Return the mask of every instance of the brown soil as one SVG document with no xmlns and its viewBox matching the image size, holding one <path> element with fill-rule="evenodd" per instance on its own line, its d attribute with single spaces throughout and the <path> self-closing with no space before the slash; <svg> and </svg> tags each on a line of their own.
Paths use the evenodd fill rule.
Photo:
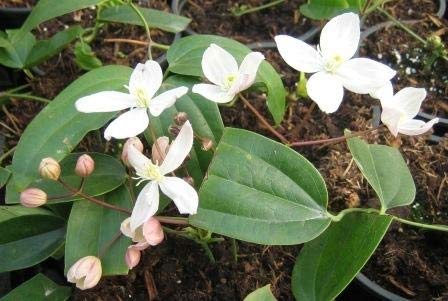
<svg viewBox="0 0 448 301">
<path fill-rule="evenodd" d="M 7 7 L 30 8 L 36 5 L 37 1 L 38 0 L 4 0 L 0 1 L 0 7 Z"/>
</svg>

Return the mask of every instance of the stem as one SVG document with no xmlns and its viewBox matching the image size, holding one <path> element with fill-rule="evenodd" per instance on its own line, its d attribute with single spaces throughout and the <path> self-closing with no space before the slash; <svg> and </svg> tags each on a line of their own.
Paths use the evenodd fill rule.
<svg viewBox="0 0 448 301">
<path fill-rule="evenodd" d="M 130 39 L 116 38 L 110 38 L 108 39 L 104 39 L 104 42 L 109 42 L 126 43 L 138 45 L 143 46 L 148 46 L 149 44 L 148 42 L 135 40 Z M 171 47 L 168 45 L 162 44 L 152 41 L 152 47 L 164 50 L 167 50 Z"/>
<path fill-rule="evenodd" d="M 134 10 L 139 17 L 143 23 L 148 37 L 148 56 L 149 60 L 152 60 L 152 44 L 151 34 L 149 28 L 149 26 L 145 18 L 140 11 L 136 5 L 132 3 L 132 0 L 130 0 L 129 3 L 130 7 Z"/>
<path fill-rule="evenodd" d="M 381 126 L 380 126 L 368 130 L 344 136 L 333 138 L 317 140 L 310 141 L 294 142 L 289 144 L 290 147 L 296 147 L 314 145 L 330 143 L 339 143 L 351 138 L 362 136 L 368 133 L 373 132 L 381 128 Z"/>
<path fill-rule="evenodd" d="M 14 152 L 17 147 L 17 145 L 13 147 L 6 152 L 1 156 L 0 157 L 0 164 L 8 157 Z"/>
<path fill-rule="evenodd" d="M 381 212 L 377 209 L 373 208 L 350 208 L 340 211 L 337 215 L 333 215 L 329 213 L 327 213 L 328 217 L 330 217 L 333 222 L 337 222 L 341 220 L 347 213 L 356 212 L 372 213 L 376 213 L 378 214 Z"/>
<path fill-rule="evenodd" d="M 153 216 L 161 223 L 177 225 L 189 225 L 188 218 L 177 217 L 161 216 Z"/>
<path fill-rule="evenodd" d="M 85 199 L 103 207 L 118 211 L 123 212 L 129 215 L 131 215 L 131 211 L 127 209 L 113 205 L 112 205 L 101 200 L 95 198 L 75 189 L 60 179 L 58 179 L 58 182 L 62 184 L 67 190 L 71 191 L 74 195 L 78 195 Z"/>
<path fill-rule="evenodd" d="M 209 258 L 209 259 L 214 265 L 216 262 L 215 258 L 209 247 L 208 243 L 204 242 L 200 242 L 200 244 L 203 248 L 206 254 Z"/>
<path fill-rule="evenodd" d="M 236 239 L 232 238 L 231 239 L 231 251 L 234 258 L 235 264 L 238 260 L 238 245 Z"/>
<path fill-rule="evenodd" d="M 272 127 L 268 122 L 248 100 L 241 94 L 239 94 L 239 96 L 247 107 L 251 110 L 254 114 L 267 129 L 274 135 L 283 143 L 288 145 L 290 144 L 288 140 L 281 134 Z"/>
<path fill-rule="evenodd" d="M 233 13 L 233 15 L 239 17 L 245 14 L 246 14 L 262 10 L 279 4 L 283 2 L 285 2 L 285 0 L 276 0 L 266 4 L 255 7 L 249 8 L 248 9 Z"/>
<path fill-rule="evenodd" d="M 448 226 L 444 225 L 434 224 L 426 224 L 415 222 L 397 217 L 395 216 L 393 216 L 394 219 L 399 222 L 413 226 L 427 229 L 436 230 L 447 232 L 448 232 Z"/>
<path fill-rule="evenodd" d="M 149 128 L 152 140 L 153 140 L 153 143 L 156 147 L 156 149 L 159 155 L 162 160 L 165 158 L 165 154 L 161 151 L 159 144 L 157 143 L 157 139 L 156 134 L 152 126 L 150 125 L 149 124 Z"/>
<path fill-rule="evenodd" d="M 50 100 L 40 97 L 27 94 L 13 93 L 2 92 L 1 94 L 0 92 L 0 97 L 1 97 L 20 98 L 29 100 L 33 100 L 44 103 L 50 103 Z"/>
</svg>

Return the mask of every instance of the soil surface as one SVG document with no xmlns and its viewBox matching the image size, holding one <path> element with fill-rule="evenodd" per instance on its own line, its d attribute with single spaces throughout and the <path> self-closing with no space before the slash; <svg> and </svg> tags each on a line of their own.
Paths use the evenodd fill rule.
<svg viewBox="0 0 448 301">
<path fill-rule="evenodd" d="M 0 1 L 0 7 L 11 7 L 30 8 L 36 5 L 37 1 L 38 0 L 4 0 Z"/>
<path fill-rule="evenodd" d="M 75 290 L 73 300 L 241 300 L 254 289 L 270 283 L 278 300 L 293 300 L 290 285 L 291 270 L 300 247 L 270 247 L 238 242 L 238 258 L 234 261 L 231 240 L 210 246 L 217 262 L 211 264 L 203 249 L 192 241 L 169 235 L 161 245 L 145 251 L 142 261 L 128 276 L 104 278 L 96 288 L 86 291 Z M 396 293 L 414 300 L 448 300 L 448 258 L 446 234 L 419 230 L 394 223 L 377 251 L 364 269 L 367 276 Z M 329 115 L 320 112 L 308 99 L 299 99 L 293 94 L 297 73 L 284 63 L 276 49 L 262 51 L 275 68 L 282 74 L 285 85 L 289 89 L 288 106 L 284 121 L 278 130 L 291 141 L 315 140 L 341 136 L 345 127 L 355 132 L 369 129 L 378 119 L 372 108 L 379 103 L 368 96 L 356 95 L 346 91 L 343 103 L 336 113 Z M 360 49 L 360 55 L 377 59 L 398 70 L 399 74 L 395 79 L 396 89 L 408 86 L 425 87 L 429 92 L 424 108 L 426 112 L 447 117 L 447 63 L 439 60 L 425 71 L 425 57 L 429 53 L 420 43 L 397 27 L 390 27 L 372 34 Z M 397 140 L 384 129 L 366 136 L 369 141 L 400 147 L 410 167 L 417 186 L 416 204 L 397 211 L 400 216 L 432 223 L 448 224 L 447 208 L 448 190 L 448 145 L 446 141 L 440 144 L 429 143 L 426 136 L 415 138 L 403 137 Z M 287 1 L 282 5 L 238 18 L 231 15 L 230 10 L 238 1 L 189 0 L 185 8 L 185 15 L 195 18 L 191 26 L 194 31 L 224 35 L 246 43 L 269 39 L 278 34 L 298 35 L 306 31 L 312 24 L 294 10 L 302 1 Z M 315 164 L 325 178 L 330 196 L 330 209 L 335 212 L 350 207 L 378 207 L 378 202 L 373 191 L 354 164 L 345 143 L 296 149 Z M 104 64 L 120 64 L 132 66 L 145 60 L 146 47 L 125 43 L 104 42 L 104 38 L 124 38 L 142 41 L 146 40 L 144 30 L 140 27 L 111 24 L 103 27 L 92 44 L 93 49 Z M 51 99 L 70 83 L 84 72 L 75 64 L 72 47 L 38 67 L 46 74 L 29 81 L 35 95 Z M 447 23 L 433 16 L 437 10 L 436 1 L 412 0 L 392 2 L 386 6 L 387 11 L 401 20 L 418 20 L 410 27 L 424 37 L 435 32 L 447 42 Z M 26 126 L 44 105 L 38 103 L 15 100 L 2 107 L 1 119 L 8 128 L 2 127 L 8 149 L 14 146 Z M 272 137 L 245 106 L 237 100 L 234 107 L 220 107 L 226 125 L 249 129 Z M 68 25 L 77 24 L 92 26 L 95 11 L 88 9 L 40 25 L 35 32 L 40 38 L 47 38 Z M 13 288 L 37 271 L 58 275 L 61 282 L 62 266 L 53 261 L 42 264 L 35 268 L 13 273 Z M 251 103 L 271 121 L 263 95 L 246 93 Z M 101 143 L 93 133 L 80 145 L 81 149 L 96 149 Z M 173 36 L 153 30 L 153 39 L 160 43 L 170 43 Z M 388 20 L 383 15 L 376 13 L 369 16 L 365 23 L 370 26 Z M 152 6 L 168 11 L 167 1 L 151 1 Z M 339 300 L 360 300 L 360 295 L 342 295 Z M 247 1 L 254 6 L 259 5 L 262 1 Z M 363 300 L 372 300 L 362 294 Z"/>
</svg>

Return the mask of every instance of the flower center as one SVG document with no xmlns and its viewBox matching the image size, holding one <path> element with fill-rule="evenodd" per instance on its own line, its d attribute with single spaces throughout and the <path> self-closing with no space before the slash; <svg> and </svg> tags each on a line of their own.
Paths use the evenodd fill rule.
<svg viewBox="0 0 448 301">
<path fill-rule="evenodd" d="M 224 81 L 224 87 L 226 90 L 230 89 L 232 85 L 233 85 L 237 78 L 237 75 L 233 74 L 231 74 L 227 76 L 226 77 Z"/>
<path fill-rule="evenodd" d="M 155 165 L 150 162 L 145 166 L 145 168 L 140 175 L 141 178 L 149 180 L 160 181 L 163 179 L 163 176 L 160 171 L 159 166 Z"/>
<path fill-rule="evenodd" d="M 342 57 L 339 55 L 334 55 L 334 56 L 327 60 L 326 61 L 324 65 L 324 68 L 327 72 L 334 73 L 344 61 L 343 57 Z"/>
<path fill-rule="evenodd" d="M 144 108 L 150 107 L 149 106 L 150 101 L 149 97 L 147 97 L 145 90 L 142 88 L 137 88 L 135 92 L 135 96 L 137 97 L 137 107 Z"/>
</svg>

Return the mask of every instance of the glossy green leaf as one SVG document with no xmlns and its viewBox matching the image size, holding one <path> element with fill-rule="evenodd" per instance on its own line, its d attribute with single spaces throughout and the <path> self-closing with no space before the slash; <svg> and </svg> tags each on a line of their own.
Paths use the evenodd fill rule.
<svg viewBox="0 0 448 301">
<path fill-rule="evenodd" d="M 190 217 L 190 223 L 198 227 L 217 233 L 250 242 L 273 245 L 287 245 L 303 243 L 314 238 L 324 231 L 330 222 L 326 209 L 328 197 L 325 184 L 321 176 L 311 163 L 293 150 L 279 143 L 249 131 L 238 129 L 226 128 L 216 151 L 208 172 L 208 176 L 200 189 L 200 199 L 198 213 Z"/>
<path fill-rule="evenodd" d="M 355 212 L 347 214 L 341 221 L 333 223 L 322 235 L 312 241 L 305 244 L 298 257 L 292 275 L 292 290 L 297 300 L 318 301 L 333 301 L 351 281 L 366 263 L 377 247 L 387 230 L 392 220 L 391 216 Z"/>
<path fill-rule="evenodd" d="M 2 43 L 2 47 L 0 49 L 0 64 L 12 68 L 16 68 L 20 69 L 25 67 L 26 60 L 36 42 L 35 37 L 31 33 L 27 33 L 19 40 L 15 42 L 12 41 L 12 36 L 18 30 L 6 30 L 7 35 L 1 38 Z"/>
<path fill-rule="evenodd" d="M 77 42 L 75 45 L 74 49 L 75 61 L 78 66 L 82 69 L 88 71 L 98 68 L 102 66 L 102 63 L 100 59 L 98 59 L 95 53 L 91 48 L 90 45 L 87 44 L 83 42 Z"/>
<path fill-rule="evenodd" d="M 0 298 L 0 301 L 13 301 L 22 300 L 45 301 L 64 301 L 69 299 L 71 294 L 71 288 L 69 287 L 57 285 L 57 284 L 42 274 L 37 274 L 37 275 L 17 287 L 2 298 Z"/>
<path fill-rule="evenodd" d="M 83 96 L 103 90 L 115 90 L 122 91 L 128 82 L 132 69 L 127 67 L 111 65 L 97 69 L 85 74 L 72 83 L 38 114 L 28 126 L 22 135 L 14 155 L 11 167 L 12 175 L 8 183 L 6 198 L 7 203 L 16 203 L 20 192 L 27 188 L 30 183 L 39 179 L 38 168 L 41 159 L 45 157 L 52 157 L 57 160 L 61 160 L 68 155 L 85 135 L 89 131 L 100 128 L 117 113 L 103 113 L 87 114 L 78 112 L 74 106 L 75 101 Z"/>
<path fill-rule="evenodd" d="M 83 192 L 92 196 L 96 196 L 104 194 L 113 190 L 122 184 L 125 180 L 127 176 L 126 172 L 122 164 L 116 159 L 108 155 L 97 153 L 90 153 L 89 155 L 95 160 L 95 170 L 90 176 L 85 179 L 83 186 Z M 60 177 L 74 189 L 80 187 L 81 182 L 81 178 L 75 174 L 74 170 L 76 165 L 77 159 L 83 154 L 77 153 L 68 155 L 60 164 L 62 172 Z M 30 184 L 30 186 L 39 188 L 46 192 L 49 197 L 56 197 L 68 195 L 71 193 L 59 183 L 51 180 L 44 180 L 40 179 Z M 62 200 L 54 200 L 50 203 L 67 202 L 82 199 L 78 196 L 74 196 L 61 199 Z"/>
<path fill-rule="evenodd" d="M 8 181 L 11 174 L 11 172 L 6 168 L 0 167 L 0 188 L 2 188 Z"/>
<path fill-rule="evenodd" d="M 191 20 L 188 18 L 158 10 L 140 7 L 139 8 L 140 11 L 150 27 L 153 28 L 158 28 L 165 31 L 175 33 L 185 30 Z M 142 26 L 145 26 L 135 11 L 128 5 L 124 5 L 122 6 L 115 6 L 107 8 L 101 11 L 99 18 L 101 21 L 124 23 Z"/>
<path fill-rule="evenodd" d="M 308 3 L 304 4 L 300 6 L 300 12 L 307 17 L 318 20 L 329 19 L 335 16 L 343 13 L 348 11 L 352 11 L 358 13 L 362 10 L 367 0 L 308 0 Z"/>
<path fill-rule="evenodd" d="M 415 200 L 416 188 L 411 174 L 407 165 L 398 149 L 384 145 L 368 144 L 359 138 L 352 138 L 347 140 L 349 148 L 357 165 L 378 196 L 380 200 L 383 210 L 399 206 L 409 205 Z"/>
<path fill-rule="evenodd" d="M 101 257 L 103 275 L 118 275 L 127 274 L 128 270 L 124 258 L 127 248 L 132 242 L 121 234 L 120 229 L 121 222 L 129 216 L 124 213 L 102 207 L 86 200 L 82 200 L 74 203 L 68 222 L 67 234 L 65 252 L 65 272 L 78 260 L 83 257 L 91 255 Z M 106 195 L 105 201 L 113 205 L 129 209 L 132 204 L 132 199 L 127 187 L 121 186 L 120 188 Z"/>
<path fill-rule="evenodd" d="M 212 43 L 219 45 L 231 53 L 236 59 L 240 63 L 247 54 L 251 52 L 249 48 L 240 43 L 230 39 L 222 37 L 210 35 L 193 35 L 181 39 L 172 44 L 167 53 L 167 57 L 169 64 L 169 71 L 184 75 L 199 76 L 203 76 L 201 65 L 202 56 L 206 48 Z M 257 77 L 257 81 L 263 83 L 267 90 L 267 106 L 277 124 L 282 121 L 285 110 L 285 89 L 279 74 L 275 70 L 266 60 L 260 66 Z"/>
<path fill-rule="evenodd" d="M 41 40 L 36 43 L 30 52 L 26 60 L 25 66 L 28 68 L 39 64 L 51 57 L 57 54 L 65 47 L 79 36 L 83 31 L 82 26 L 74 26 L 66 30 L 57 33 L 48 40 Z"/>
<path fill-rule="evenodd" d="M 27 208 L 19 205 L 17 206 L 0 206 L 0 272 L 10 271 L 32 266 L 42 261 L 52 255 L 64 242 L 65 236 L 64 220 L 51 213 L 50 211 L 39 208 Z"/>
<path fill-rule="evenodd" d="M 32 10 L 30 14 L 20 29 L 16 33 L 13 38 L 13 41 L 18 41 L 22 39 L 24 35 L 25 35 L 34 28 L 41 23 L 59 16 L 97 4 L 104 0 L 63 0 L 65 1 L 57 0 L 39 0 Z"/>
<path fill-rule="evenodd" d="M 277 300 L 273 294 L 272 293 L 270 287 L 271 285 L 269 284 L 254 291 L 245 297 L 244 301 L 273 301 Z"/>
</svg>

